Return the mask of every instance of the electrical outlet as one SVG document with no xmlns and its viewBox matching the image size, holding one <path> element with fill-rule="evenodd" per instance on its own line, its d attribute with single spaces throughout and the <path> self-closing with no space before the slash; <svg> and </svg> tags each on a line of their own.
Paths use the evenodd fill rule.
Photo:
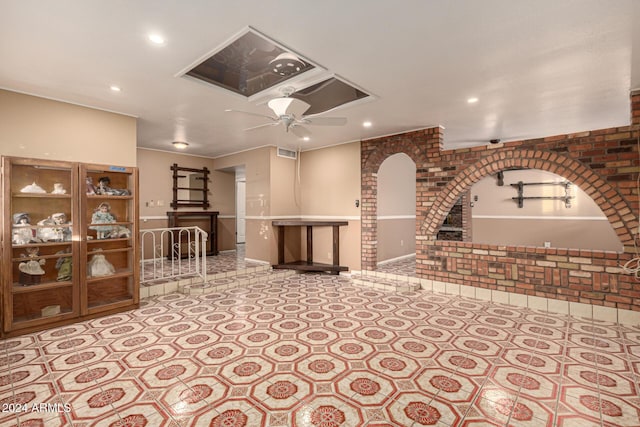
<svg viewBox="0 0 640 427">
<path fill-rule="evenodd" d="M 147 206 L 150 207 L 155 207 L 155 202 L 152 200 L 148 202 Z"/>
<path fill-rule="evenodd" d="M 164 207 L 164 201 L 162 200 L 158 200 L 157 202 L 157 206 L 160 207 Z"/>
<path fill-rule="evenodd" d="M 544 247 L 546 248 L 550 248 L 551 246 L 551 242 L 547 241 L 544 242 Z"/>
</svg>

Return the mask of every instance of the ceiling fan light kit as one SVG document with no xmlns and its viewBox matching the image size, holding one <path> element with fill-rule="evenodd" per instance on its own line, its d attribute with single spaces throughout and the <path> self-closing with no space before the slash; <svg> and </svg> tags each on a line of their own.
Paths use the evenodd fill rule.
<svg viewBox="0 0 640 427">
<path fill-rule="evenodd" d="M 367 93 L 332 75 L 326 70 L 252 29 L 248 28 L 225 46 L 216 50 L 211 56 L 186 72 L 186 76 L 219 86 L 247 97 L 248 101 L 255 102 L 259 105 L 266 101 L 267 105 L 273 114 L 263 114 L 245 111 L 227 109 L 226 112 L 243 113 L 248 116 L 261 117 L 269 122 L 243 129 L 248 131 L 281 125 L 299 138 L 309 137 L 310 133 L 304 126 L 308 125 L 341 126 L 347 124 L 347 119 L 343 117 L 316 117 L 334 108 L 369 97 Z M 223 78 L 226 74 L 244 76 L 245 72 L 250 72 L 241 83 L 231 84 Z M 298 88 L 290 84 L 276 87 L 290 79 L 308 72 L 312 72 L 305 77 L 295 80 Z M 226 73 L 213 73 L 212 70 L 219 70 L 224 68 Z M 273 97 L 274 91 L 278 90 L 281 96 Z M 238 64 L 243 64 L 243 69 L 235 68 Z"/>
<path fill-rule="evenodd" d="M 275 115 L 279 117 L 287 114 L 287 110 L 292 103 L 294 99 L 290 98 L 283 97 L 285 98 L 275 98 L 268 101 L 268 106 L 275 114 Z"/>
<path fill-rule="evenodd" d="M 289 76 L 297 73 L 301 71 L 306 64 L 295 55 L 288 52 L 284 52 L 277 56 L 276 58 L 269 62 L 273 72 L 281 76 Z"/>
</svg>

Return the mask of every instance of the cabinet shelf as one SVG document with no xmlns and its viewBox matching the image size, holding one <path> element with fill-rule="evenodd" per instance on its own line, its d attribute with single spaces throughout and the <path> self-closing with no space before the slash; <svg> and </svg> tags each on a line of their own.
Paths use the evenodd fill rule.
<svg viewBox="0 0 640 427">
<path fill-rule="evenodd" d="M 103 300 L 97 304 L 91 304 L 88 308 L 88 314 L 90 315 L 108 310 L 113 310 L 121 308 L 126 309 L 130 308 L 134 304 L 134 299 L 131 297 L 124 297 L 120 298 L 111 298 Z"/>
<path fill-rule="evenodd" d="M 131 241 L 131 238 L 112 238 L 110 239 L 87 239 L 86 242 L 87 244 L 102 243 L 120 242 L 127 241 Z"/>
<path fill-rule="evenodd" d="M 109 223 L 89 223 L 88 225 L 89 227 L 96 226 L 106 226 L 121 225 L 125 226 L 126 225 L 132 225 L 132 222 L 111 222 Z"/>
<path fill-rule="evenodd" d="M 70 246 L 74 243 L 71 241 L 62 241 L 60 242 L 49 242 L 35 243 L 31 243 L 23 245 L 12 245 L 12 249 L 35 248 L 33 247 L 40 248 L 45 247 L 66 246 Z"/>
<path fill-rule="evenodd" d="M 107 249 L 103 249 L 90 251 L 87 253 L 89 256 L 99 254 L 103 254 L 116 253 L 130 251 L 134 250 L 134 248 L 130 247 L 124 247 L 126 248 Z"/>
<path fill-rule="evenodd" d="M 13 193 L 10 197 L 18 199 L 23 198 L 41 198 L 62 199 L 72 199 L 72 194 L 62 194 L 40 193 Z"/>
<path fill-rule="evenodd" d="M 39 284 L 27 285 L 23 285 L 19 283 L 14 283 L 13 285 L 12 292 L 15 294 L 19 294 L 32 292 L 36 292 L 44 290 L 48 290 L 73 286 L 75 284 L 71 281 L 55 281 L 51 282 L 44 282 Z"/>
<path fill-rule="evenodd" d="M 56 321 L 62 321 L 68 319 L 72 319 L 78 316 L 73 310 L 67 309 L 55 315 L 48 316 L 36 315 L 14 317 L 13 322 L 19 324 L 22 328 L 35 327 L 41 324 L 44 319 L 48 322 Z"/>
<path fill-rule="evenodd" d="M 32 260 L 47 259 L 53 259 L 70 257 L 73 255 L 70 253 L 61 253 L 59 254 L 44 255 L 40 255 L 33 257 L 25 257 L 13 258 L 12 261 L 15 262 L 23 262 Z"/>
<path fill-rule="evenodd" d="M 115 273 L 110 275 L 91 277 L 93 276 L 87 276 L 87 283 L 89 284 L 106 280 L 109 280 L 118 278 L 122 278 L 126 277 L 131 276 L 132 273 L 130 269 L 121 269 Z"/>
<path fill-rule="evenodd" d="M 135 197 L 132 195 L 125 196 L 111 195 L 102 195 L 94 194 L 96 195 L 91 194 L 93 195 L 86 195 L 86 198 L 90 200 L 90 199 L 94 199 L 105 200 L 105 199 L 112 200 L 131 200 Z"/>
</svg>

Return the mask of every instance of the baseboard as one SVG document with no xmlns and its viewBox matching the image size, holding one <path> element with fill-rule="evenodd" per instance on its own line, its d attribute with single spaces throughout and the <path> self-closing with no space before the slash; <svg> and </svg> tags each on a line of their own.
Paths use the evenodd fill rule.
<svg viewBox="0 0 640 427">
<path fill-rule="evenodd" d="M 412 254 L 403 255 L 401 256 L 386 260 L 378 262 L 377 265 L 384 265 L 393 262 L 401 261 L 402 260 L 411 258 L 416 256 L 416 253 L 412 253 Z"/>
<path fill-rule="evenodd" d="M 271 264 L 267 261 L 254 259 L 248 258 L 245 257 L 244 260 L 248 262 L 254 262 L 256 263 L 269 265 Z"/>
</svg>

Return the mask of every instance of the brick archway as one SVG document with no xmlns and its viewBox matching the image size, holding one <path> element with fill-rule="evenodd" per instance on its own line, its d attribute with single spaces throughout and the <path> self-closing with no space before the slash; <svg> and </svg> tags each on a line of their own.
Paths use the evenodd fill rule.
<svg viewBox="0 0 640 427">
<path fill-rule="evenodd" d="M 444 188 L 440 188 L 431 208 L 421 225 L 421 234 L 430 240 L 434 239 L 442 222 L 457 199 L 475 183 L 484 177 L 509 168 L 520 168 L 544 170 L 561 176 L 580 188 L 594 200 L 607 217 L 623 245 L 633 245 L 633 234 L 623 217 L 631 213 L 633 209 L 614 187 L 607 182 L 590 168 L 579 161 L 554 152 L 531 150 L 512 150 L 497 152 L 482 158 L 456 175 Z"/>
<path fill-rule="evenodd" d="M 382 163 L 390 156 L 401 153 L 405 154 L 416 164 L 417 172 L 423 165 L 425 160 L 433 156 L 442 147 L 442 128 L 436 127 L 393 136 L 364 141 L 362 142 L 361 167 L 361 269 L 366 270 L 375 270 L 377 261 L 377 174 Z M 418 214 L 419 209 L 416 207 L 416 228 L 419 228 L 420 221 Z M 416 178 L 416 195 L 418 194 L 420 182 Z"/>
<path fill-rule="evenodd" d="M 586 303 L 619 309 L 640 311 L 640 285 L 635 276 L 621 267 L 637 257 L 634 244 L 635 232 L 638 228 L 637 204 L 640 197 L 637 182 L 640 171 L 640 92 L 632 93 L 632 125 L 502 143 L 498 145 L 443 150 L 443 129 L 439 127 L 361 141 L 362 201 L 361 223 L 362 235 L 361 269 L 376 269 L 377 243 L 377 170 L 387 156 L 401 152 L 407 154 L 416 164 L 416 275 L 433 283 L 448 283 L 572 302 Z M 437 231 L 456 200 L 476 182 L 483 177 L 508 168 L 524 168 L 544 170 L 561 176 L 580 188 L 593 199 L 605 215 L 624 247 L 623 252 L 562 248 L 477 244 L 472 242 L 436 240 Z"/>
</svg>

